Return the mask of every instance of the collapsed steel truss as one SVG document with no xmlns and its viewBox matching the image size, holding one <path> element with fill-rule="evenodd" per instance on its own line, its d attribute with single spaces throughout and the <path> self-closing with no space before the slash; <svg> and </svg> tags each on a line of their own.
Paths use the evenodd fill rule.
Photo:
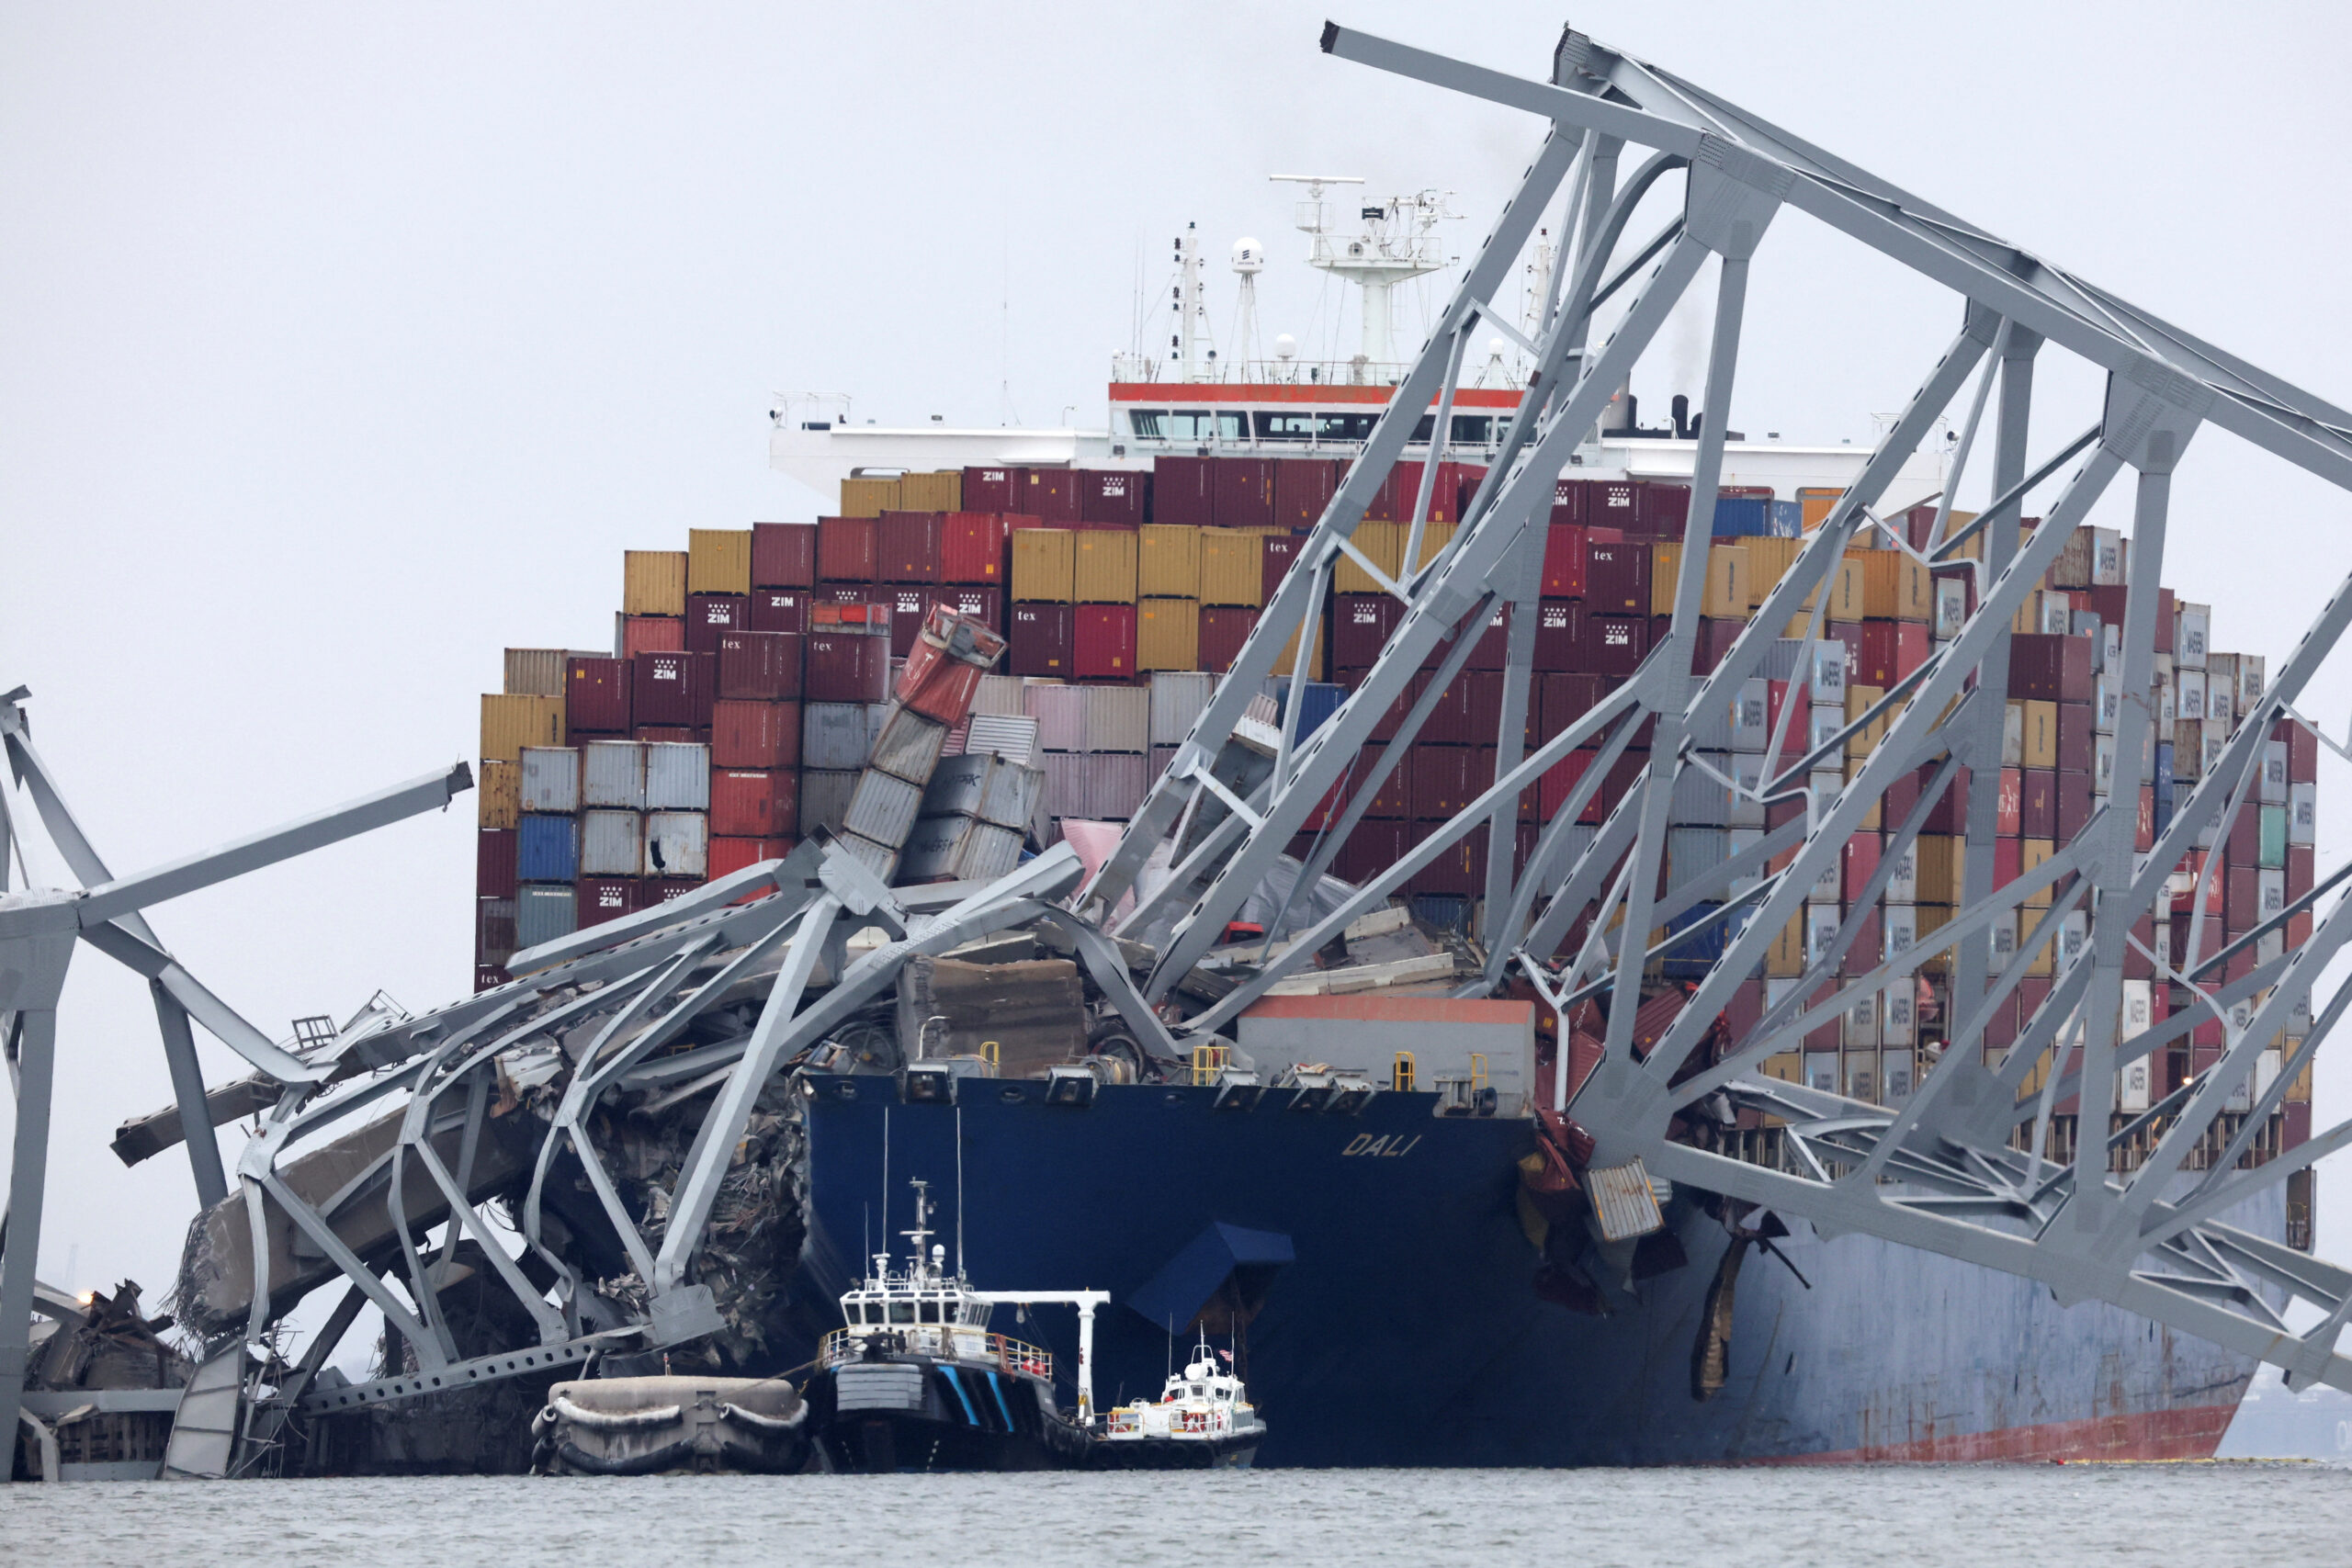
<svg viewBox="0 0 2352 1568">
<path fill-rule="evenodd" d="M 1849 982 L 1835 977 L 1902 853 L 1956 776 L 1997 777 L 2011 617 L 2106 488 L 2126 467 L 2137 477 L 2112 798 L 2134 802 L 2146 775 L 2154 626 L 2172 471 L 2201 423 L 2227 429 L 2341 487 L 2352 488 L 2352 417 L 1667 73 L 1566 32 L 1548 84 L 1512 77 L 1331 26 L 1326 52 L 1548 118 L 1552 130 L 1431 335 L 1207 709 L 1080 903 L 1102 912 L 1137 889 L 1148 857 L 1172 840 L 1172 872 L 1119 925 L 1164 944 L 1148 994 L 1160 998 L 1205 953 L 1327 796 L 1347 802 L 1309 861 L 1319 871 L 1373 801 L 1498 604 L 1513 605 L 1493 786 L 1188 1027 L 1213 1030 L 1442 852 L 1487 834 L 1482 992 L 1517 970 L 1559 1007 L 1603 988 L 1630 998 L 1654 956 L 1642 935 L 1748 881 L 1707 923 L 1731 926 L 1721 955 L 1665 1037 L 1636 1056 L 1632 1006 L 1610 1009 L 1603 1058 L 1572 1103 L 1602 1163 L 1639 1158 L 1657 1173 L 1840 1230 L 1862 1231 L 2047 1281 L 2065 1300 L 2103 1298 L 2312 1378 L 2352 1388 L 2352 1366 L 2333 1347 L 2352 1306 L 2352 1274 L 2213 1220 L 2352 1139 L 2348 1122 L 2251 1170 L 2237 1162 L 2344 1009 L 2339 991 L 2206 1174 L 2175 1202 L 2163 1197 L 2352 930 L 2342 904 L 2247 979 L 2221 987 L 2222 960 L 2161 972 L 2197 996 L 2193 1011 L 2130 1038 L 2117 1038 L 2125 944 L 2192 849 L 2242 810 L 2272 721 L 2293 705 L 2352 616 L 2352 581 L 2334 597 L 2148 855 L 2135 854 L 2132 812 L 2104 807 L 2061 853 L 2022 879 L 1994 887 L 1995 789 L 1969 790 L 1962 903 L 1932 940 Z M 1782 205 L 1809 213 L 1962 296 L 1962 330 L 1714 671 L 1691 671 L 1751 257 Z M 1805 795 L 1806 813 L 1739 858 L 1657 895 L 1674 787 L 1695 747 L 1855 538 L 1873 527 L 1910 549 L 1872 511 L 1900 466 L 1988 355 L 1985 389 L 1998 388 L 1989 508 L 1964 529 L 1950 532 L 1950 485 L 1923 560 L 1954 566 L 1981 534 L 1977 609 L 1960 634 L 1843 732 L 1738 793 L 1759 802 Z M 1719 261 L 1711 353 L 1670 632 L 1632 678 L 1571 728 L 1522 756 L 1543 532 L 1557 477 L 1708 257 Z M 1573 244 L 1534 355 L 1537 369 L 1492 467 L 1443 550 L 1417 570 L 1431 462 L 1414 509 L 1402 580 L 1390 580 L 1350 538 L 1426 408 L 1450 406 L 1472 332 L 1512 329 L 1491 299 L 1563 183 Z M 1958 1021 L 1939 1064 L 1896 1113 L 1750 1077 L 1767 1056 L 1950 949 Z M 1303 741 L 1288 728 L 1245 795 L 1224 762 L 1227 738 L 1295 632 L 1306 636 L 1340 558 L 1352 559 L 1404 605 L 1394 637 L 1338 712 Z M 1784 999 L 1715 1063 L 1691 1070 L 1701 1039 L 1893 782 L 1937 769 L 1840 928 Z M 2109 1126 L 2118 1069 L 2210 1020 L 2227 1031 L 2222 1061 L 2111 1138 L 2086 1134 L 2063 1167 L 2042 1158 L 2053 1104 L 2078 1093 L 2083 1128 Z M 2026 436 L 2035 355 L 2052 342 L 2108 371 L 2104 406 L 2086 433 L 2030 471 Z M 1978 1065 L 1985 1021 L 2078 911 L 2089 936 L 1996 1070 Z M 1770 1168 L 1668 1137 L 1672 1121 L 1745 1107 L 1788 1118 L 1795 1169 Z M 1513 880 L 1515 802 L 1555 761 L 1603 744 Z M 1643 723 L 1655 724 L 1646 763 L 1588 847 L 1572 826 Z M 1657 180 L 1682 172 L 1682 212 L 1622 263 L 1623 229 Z M 1990 927 L 2067 876 L 2074 881 L 1994 974 Z M 1810 771 L 1883 723 L 1856 777 L 1824 788 Z M 1427 689 L 1375 751 L 1374 728 L 1450 638 Z M 2018 540 L 2021 502 L 2079 457 L 2036 530 Z M 2135 1171 L 2110 1174 L 2110 1149 L 2146 1133 L 2155 1146 Z M 1590 345 L 1595 308 L 1628 289 L 1631 302 L 1605 342 Z M 1581 920 L 1591 933 L 1562 975 L 1544 961 Z M 2291 1297 L 2323 1314 L 2308 1333 L 2290 1332 L 2278 1303 Z M 1617 164 L 1628 142 L 1656 150 L 1620 187 Z M 2246 939 L 2283 933 L 2314 893 Z M 2040 1095 L 2018 1101 L 2030 1072 L 2055 1057 Z M 2018 1122 L 2033 1124 L 2029 1154 L 2007 1147 Z"/>
</svg>

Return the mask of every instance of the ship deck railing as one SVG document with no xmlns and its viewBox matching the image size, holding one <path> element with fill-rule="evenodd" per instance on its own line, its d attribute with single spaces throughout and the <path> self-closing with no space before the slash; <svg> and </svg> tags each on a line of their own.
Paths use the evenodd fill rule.
<svg viewBox="0 0 2352 1568">
<path fill-rule="evenodd" d="M 818 1366 L 825 1370 L 863 1359 L 867 1339 L 881 1337 L 891 1350 L 968 1361 L 993 1361 L 1005 1372 L 1030 1375 L 1050 1382 L 1053 1376 L 1053 1354 L 1036 1347 L 1006 1336 L 957 1325 L 918 1325 L 846 1326 L 828 1333 L 820 1343 Z"/>
</svg>

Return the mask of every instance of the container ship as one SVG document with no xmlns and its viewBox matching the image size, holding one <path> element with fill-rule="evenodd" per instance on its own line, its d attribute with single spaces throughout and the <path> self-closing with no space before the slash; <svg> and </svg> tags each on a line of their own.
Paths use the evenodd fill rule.
<svg viewBox="0 0 2352 1568">
<path fill-rule="evenodd" d="M 1238 1078 L 1153 1061 L 1115 1032 L 971 1041 L 952 1092 L 919 1091 L 905 1068 L 929 1021 L 910 1014 L 800 1065 L 795 1178 L 748 1371 L 807 1360 L 888 1215 L 891 1172 L 972 1194 L 970 1253 L 1010 1280 L 1112 1292 L 1095 1342 L 1095 1385 L 1109 1403 L 1153 1389 L 1175 1347 L 1226 1336 L 1272 1428 L 1258 1462 L 1281 1466 L 2199 1457 L 2212 1453 L 2255 1369 L 2248 1359 L 2099 1303 L 2061 1307 L 2041 1285 L 1865 1236 L 1793 1233 L 1696 1191 L 1659 1193 L 1666 1227 L 1613 1275 L 1530 1200 L 1538 1084 L 1590 1066 L 1529 1000 L 1456 1001 L 1452 954 L 1476 941 L 1484 838 L 1431 863 L 1360 937 L 1366 954 L 1408 953 L 1360 1002 L 1368 1037 L 1416 1036 L 1419 1048 L 1335 1076 L 1334 998 L 1268 996 L 1240 1021 Z M 1196 236 L 1177 238 L 1168 353 L 1116 358 L 1101 431 L 860 424 L 842 401 L 786 397 L 773 412 L 772 464 L 838 502 L 816 520 L 689 532 L 684 548 L 629 553 L 609 650 L 507 649 L 505 690 L 483 697 L 477 988 L 503 985 L 509 957 L 829 836 L 901 885 L 997 874 L 1065 840 L 1096 861 L 1170 761 L 1404 371 L 1388 351 L 1391 285 L 1442 266 L 1431 196 L 1362 207 L 1363 233 L 1340 233 L 1317 181 L 1298 214 L 1315 265 L 1363 288 L 1364 352 L 1330 363 L 1214 354 Z M 1560 734 L 1634 671 L 1668 616 L 1697 440 L 1681 398 L 1650 427 L 1628 389 L 1573 458 L 1547 520 L 1528 744 Z M 2017 615 L 1999 791 L 1999 880 L 2041 864 L 2109 801 L 2129 539 L 2085 528 Z M 1726 777 L 1800 758 L 1915 671 L 1973 610 L 1969 574 L 1871 547 L 1850 550 L 1827 592 L 1826 657 L 1747 682 L 1701 754 Z M 1701 660 L 1712 669 L 1861 464 L 1858 450 L 1729 433 L 1709 560 Z M 2312 890 L 2316 742 L 2286 722 L 2267 742 L 2256 808 L 2201 853 L 2222 866 L 2143 924 L 2148 954 L 2213 953 Z M 1507 624 L 1497 615 L 1378 800 L 1327 861 L 1343 882 L 1385 868 L 1493 783 Z M 1440 550 L 1526 387 L 1498 338 L 1487 370 L 1427 418 L 1354 538 L 1374 569 L 1399 578 L 1419 510 L 1422 560 Z M 2159 616 L 2153 779 L 2136 804 L 2143 851 L 2263 691 L 2264 659 L 2216 648 L 2209 606 L 2179 598 Z M 1899 1106 L 1945 1044 L 1949 956 L 1767 1063 L 1767 1073 L 1861 1101 Z M 1002 660 L 914 768 L 890 761 L 893 682 L 942 605 L 1003 638 Z M 1355 686 L 1393 630 L 1397 603 L 1363 564 L 1340 562 L 1309 644 L 1283 651 L 1306 734 Z M 1939 926 L 1958 901 L 1964 802 L 1948 795 L 1892 880 L 1844 971 L 1856 976 Z M 1874 817 L 1725 1012 L 1736 1028 L 1783 998 L 1880 864 Z M 1678 790 L 1670 852 L 1679 876 L 1754 847 L 1784 810 Z M 1521 860 L 1589 766 L 1610 769 L 1580 820 L 1600 824 L 1642 758 L 1573 752 L 1520 802 Z M 2119 1127 L 2221 1056 L 2222 1031 L 2209 1024 L 2123 1075 Z M 1922 546 L 1938 521 L 1941 443 L 1929 442 L 1896 479 L 1887 526 Z M 2308 1249 L 2314 1194 L 2305 1170 L 2235 1222 Z M 1996 1063 L 2081 941 L 2072 927 L 1984 1032 Z M 2308 1068 L 2243 1156 L 2270 1158 L 2311 1136 Z M 2129 958 L 2122 1008 L 2141 1029 L 2183 1001 L 2145 954 Z M 1664 1026 L 1713 953 L 1659 965 L 1641 1005 Z M 939 795 L 937 772 L 961 776 L 1010 777 L 993 809 Z M 1261 247 L 1234 247 L 1246 346 Z M 1260 941 L 1279 940 L 1298 889 L 1268 889 Z M 2071 1097 L 2050 1118 L 2050 1153 L 2066 1158 L 2076 1131 Z M 908 803 L 878 813 L 860 782 L 880 771 Z M 1321 814 L 1291 847 L 1300 863 L 1325 851 Z M 1770 1119 L 1742 1111 L 1736 1138 L 1770 1142 Z"/>
</svg>

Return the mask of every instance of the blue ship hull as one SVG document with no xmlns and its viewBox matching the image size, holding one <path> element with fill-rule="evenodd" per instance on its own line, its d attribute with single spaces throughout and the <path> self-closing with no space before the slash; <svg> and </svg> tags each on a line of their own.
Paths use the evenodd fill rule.
<svg viewBox="0 0 2352 1568">
<path fill-rule="evenodd" d="M 1588 1465 L 1866 1459 L 2197 1458 L 2211 1453 L 2254 1370 L 2249 1360 L 2099 1304 L 2061 1308 L 2043 1286 L 1863 1236 L 1786 1239 L 1787 1262 L 1750 1253 L 1738 1277 L 1726 1382 L 1704 1403 L 1692 1396 L 1692 1354 L 1706 1295 L 1730 1241 L 1721 1223 L 1678 1202 L 1675 1225 L 1689 1264 L 1641 1282 L 1638 1307 L 1591 1316 L 1539 1299 L 1532 1283 L 1540 1260 L 1518 1217 L 1516 1161 L 1533 1147 L 1529 1122 L 1434 1117 L 1429 1094 L 1381 1093 L 1355 1117 L 1288 1111 L 1272 1093 L 1253 1111 L 1217 1111 L 1204 1088 L 1104 1087 L 1087 1106 L 1046 1105 L 1041 1083 L 963 1079 L 960 1106 L 900 1104 L 891 1078 L 809 1079 L 808 1235 L 797 1297 L 813 1309 L 853 1284 L 860 1258 L 906 1217 L 905 1181 L 921 1176 L 953 1213 L 961 1171 L 967 1269 L 978 1289 L 1107 1289 L 1114 1303 L 1096 1318 L 1094 1392 L 1098 1406 L 1157 1392 L 1169 1367 L 1170 1332 L 1133 1307 L 1170 1299 L 1169 1280 L 1216 1235 L 1252 1233 L 1287 1239 L 1290 1261 L 1272 1269 L 1246 1337 L 1246 1379 L 1269 1428 L 1256 1462 L 1275 1466 Z M 1076 1323 L 1068 1309 L 1042 1307 L 1020 1332 L 1056 1352 L 1065 1385 L 1076 1362 Z M 2280 1215 L 2237 1217 L 2276 1235 Z"/>
</svg>

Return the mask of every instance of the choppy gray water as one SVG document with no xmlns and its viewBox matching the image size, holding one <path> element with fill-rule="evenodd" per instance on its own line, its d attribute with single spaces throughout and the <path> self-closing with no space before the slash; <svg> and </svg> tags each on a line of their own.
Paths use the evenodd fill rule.
<svg viewBox="0 0 2352 1568">
<path fill-rule="evenodd" d="M 1218 1563 L 1453 1563 L 1807 1565 L 2030 1562 L 2341 1564 L 2352 1560 L 2352 1468 L 2306 1463 L 2165 1466 L 1907 1467 L 1545 1472 L 1261 1472 L 1195 1475 L 385 1480 L 19 1486 L 0 1490 L 0 1563 L 175 1565 L 263 1562 L 518 1568 L 526 1564 L 767 1564 L 1018 1562 L 1027 1568 Z"/>
</svg>

